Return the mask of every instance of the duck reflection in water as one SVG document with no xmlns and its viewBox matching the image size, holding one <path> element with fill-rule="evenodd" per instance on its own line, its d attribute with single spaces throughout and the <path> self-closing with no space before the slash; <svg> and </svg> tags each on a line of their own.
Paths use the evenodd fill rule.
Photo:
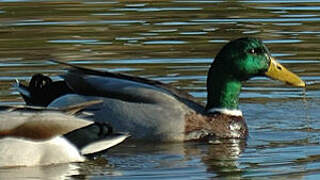
<svg viewBox="0 0 320 180">
<path fill-rule="evenodd" d="M 240 178 L 242 173 L 241 170 L 239 166 L 239 160 L 238 162 L 239 157 L 244 150 L 246 146 L 246 141 L 241 139 L 221 139 L 219 140 L 214 140 L 210 142 L 211 144 L 208 148 L 208 150 L 202 158 L 203 163 L 206 164 L 208 172 L 217 174 L 217 177 L 234 178 L 238 177 Z"/>
</svg>

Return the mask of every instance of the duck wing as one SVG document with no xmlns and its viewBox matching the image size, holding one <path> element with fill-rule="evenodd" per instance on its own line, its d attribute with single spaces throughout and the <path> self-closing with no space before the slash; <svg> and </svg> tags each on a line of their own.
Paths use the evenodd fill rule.
<svg viewBox="0 0 320 180">
<path fill-rule="evenodd" d="M 56 136 L 62 135 L 80 128 L 85 127 L 89 125 L 94 123 L 94 122 L 79 118 L 75 117 L 75 116 L 62 113 L 56 110 L 47 110 L 39 108 L 31 107 L 14 107 L 9 110 L 0 112 L 0 137 L 11 136 L 15 137 L 19 137 L 42 140 L 43 139 L 47 139 Z M 1 109 L 7 108 L 9 107 L 2 107 Z M 34 111 L 29 111 L 32 109 Z"/>
<path fill-rule="evenodd" d="M 1 105 L 0 108 L 0 112 L 6 111 L 10 112 L 14 111 L 23 112 L 41 112 L 45 111 L 58 112 L 62 112 L 69 115 L 76 115 L 82 112 L 86 108 L 93 105 L 99 104 L 103 102 L 102 100 L 91 100 L 85 102 L 72 105 L 64 107 L 54 108 L 56 107 L 45 107 L 39 106 L 19 105 Z M 83 113 L 86 114 L 88 113 Z"/>
<path fill-rule="evenodd" d="M 117 133 L 108 136 L 104 138 L 88 144 L 87 145 L 82 147 L 80 151 L 82 155 L 86 155 L 93 154 L 105 151 L 106 150 L 121 143 L 129 137 L 130 137 L 128 134 L 124 133 Z"/>
<path fill-rule="evenodd" d="M 51 61 L 71 67 L 71 69 L 68 69 L 67 73 L 62 76 L 73 91 L 79 94 L 90 96 L 98 96 L 118 99 L 131 102 L 146 103 L 156 103 L 165 102 L 168 97 L 175 98 L 188 104 L 192 104 L 197 106 L 201 106 L 196 103 L 193 97 L 184 91 L 175 88 L 171 86 L 158 81 L 148 79 L 129 75 L 121 73 L 114 73 L 106 71 L 100 71 L 77 66 L 72 64 L 67 63 L 54 60 Z"/>
</svg>

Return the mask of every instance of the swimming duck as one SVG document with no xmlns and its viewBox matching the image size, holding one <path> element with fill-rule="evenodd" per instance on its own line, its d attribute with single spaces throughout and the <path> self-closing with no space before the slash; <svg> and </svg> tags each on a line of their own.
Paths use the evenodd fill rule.
<svg viewBox="0 0 320 180">
<path fill-rule="evenodd" d="M 19 84 L 20 95 L 21 94 L 27 105 L 38 106 L 47 106 L 56 98 L 69 93 L 72 93 L 72 91 L 67 85 L 65 81 L 54 81 L 50 78 L 41 74 L 35 74 L 34 76 L 33 74 L 31 81 L 29 82 L 29 86 L 24 86 L 24 85 L 17 82 L 17 84 Z M 35 98 L 30 98 L 32 97 L 37 97 Z"/>
<path fill-rule="evenodd" d="M 124 141 L 129 136 L 125 134 L 114 133 L 108 129 L 112 128 L 104 124 L 100 124 L 74 116 L 73 114 L 78 111 L 73 108 L 69 109 L 67 114 L 54 109 L 51 110 L 33 107 L 21 106 L 1 106 L 0 119 L 0 167 L 32 166 L 74 162 L 81 162 L 85 161 L 86 155 L 90 155 L 107 149 Z"/>
<path fill-rule="evenodd" d="M 92 117 L 95 121 L 100 122 L 106 120 L 117 130 L 129 131 L 133 139 L 137 139 L 157 141 L 186 141 L 204 139 L 209 137 L 228 138 L 243 138 L 247 137 L 248 131 L 247 125 L 239 108 L 239 96 L 242 85 L 242 82 L 256 76 L 266 76 L 276 80 L 279 80 L 291 85 L 299 87 L 305 87 L 305 83 L 296 75 L 277 62 L 271 55 L 268 49 L 261 40 L 254 38 L 240 38 L 227 43 L 220 51 L 211 65 L 208 73 L 207 84 L 207 104 L 205 105 L 198 103 L 188 94 L 169 85 L 156 81 L 119 73 L 103 72 L 57 61 L 54 62 L 72 67 L 62 77 L 67 85 L 73 93 L 53 98 L 54 99 L 49 105 L 49 107 L 62 107 L 91 100 L 102 100 L 102 103 L 85 110 L 93 113 Z M 29 98 L 36 100 L 37 96 Z M 22 87 L 21 85 L 17 84 L 17 88 Z"/>
</svg>

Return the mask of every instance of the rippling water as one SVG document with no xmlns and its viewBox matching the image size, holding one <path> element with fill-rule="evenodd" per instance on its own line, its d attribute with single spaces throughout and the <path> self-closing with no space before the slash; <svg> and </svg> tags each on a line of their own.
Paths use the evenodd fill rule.
<svg viewBox="0 0 320 180">
<path fill-rule="evenodd" d="M 16 178 L 27 179 L 63 179 L 67 178 L 94 179 L 112 178 L 117 179 L 203 179 L 211 178 L 240 179 L 318 179 L 320 175 L 320 146 L 319 142 L 320 128 L 319 114 L 320 102 L 320 63 L 319 59 L 320 29 L 320 1 L 290 1 L 276 0 L 268 1 L 258 0 L 254 1 L 194 0 L 178 0 L 172 1 L 158 0 L 112 1 L 0 0 L 0 104 L 15 104 L 24 102 L 10 86 L 15 80 L 28 81 L 33 73 L 44 73 L 57 79 L 63 68 L 46 60 L 55 59 L 98 69 L 122 72 L 163 81 L 186 90 L 201 101 L 205 101 L 206 97 L 205 83 L 207 70 L 217 52 L 229 40 L 245 36 L 251 36 L 263 39 L 274 56 L 291 70 L 300 75 L 308 84 L 307 90 L 293 88 L 265 78 L 255 78 L 245 83 L 241 96 L 241 106 L 250 129 L 250 138 L 246 141 L 224 141 L 205 143 L 146 144 L 126 142 L 98 158 L 81 164 L 67 164 L 44 167 L 26 168 L 0 169 L 0 179 Z"/>
</svg>

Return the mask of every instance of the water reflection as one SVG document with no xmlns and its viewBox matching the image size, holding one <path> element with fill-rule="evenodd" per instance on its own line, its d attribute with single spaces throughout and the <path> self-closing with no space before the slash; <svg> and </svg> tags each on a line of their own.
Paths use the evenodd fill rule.
<svg viewBox="0 0 320 180">
<path fill-rule="evenodd" d="M 218 177 L 241 177 L 241 171 L 239 162 L 239 158 L 245 147 L 245 140 L 217 140 L 209 143 L 205 142 L 199 143 L 194 142 L 184 143 L 157 144 L 143 143 L 123 144 L 119 147 L 114 149 L 109 152 L 109 163 L 115 167 L 115 171 L 125 169 L 122 173 L 122 178 L 127 179 L 140 177 L 143 178 L 161 177 L 166 179 L 171 178 L 195 177 L 199 178 Z"/>
<path fill-rule="evenodd" d="M 44 179 L 61 180 L 66 179 L 71 176 L 78 175 L 79 173 L 79 166 L 75 164 L 60 164 L 58 165 L 47 166 L 37 167 L 29 167 L 9 168 L 0 168 L 0 179 Z"/>
<path fill-rule="evenodd" d="M 208 147 L 208 152 L 204 154 L 201 159 L 207 167 L 207 170 L 212 173 L 216 173 L 217 177 L 221 177 L 233 179 L 240 179 L 242 172 L 239 161 L 239 157 L 244 150 L 246 145 L 246 141 L 244 140 L 239 140 L 235 139 L 233 140 L 221 140 L 213 142 L 211 143 L 213 144 Z"/>
</svg>

